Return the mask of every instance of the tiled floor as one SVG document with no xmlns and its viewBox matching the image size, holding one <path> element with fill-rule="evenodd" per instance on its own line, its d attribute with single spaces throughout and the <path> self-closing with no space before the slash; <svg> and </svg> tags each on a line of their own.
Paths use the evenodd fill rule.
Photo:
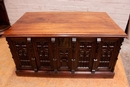
<svg viewBox="0 0 130 87">
<path fill-rule="evenodd" d="M 126 39 L 124 39 L 124 43 L 123 41 L 120 53 L 123 63 L 127 77 L 129 84 L 130 86 L 130 40 Z"/>
</svg>

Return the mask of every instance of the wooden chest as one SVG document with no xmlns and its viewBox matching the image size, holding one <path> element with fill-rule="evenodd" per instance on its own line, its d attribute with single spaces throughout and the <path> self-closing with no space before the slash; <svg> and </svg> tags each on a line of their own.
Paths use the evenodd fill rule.
<svg viewBox="0 0 130 87">
<path fill-rule="evenodd" d="M 122 29 L 104 12 L 27 12 L 14 24 L 3 34 L 8 42 L 12 55 L 13 58 L 16 65 L 16 74 L 19 75 L 34 76 L 38 76 L 65 77 L 113 77 L 114 75 L 114 68 L 116 64 L 117 59 L 120 48 L 122 42 L 124 37 L 126 37 L 126 35 Z"/>
</svg>

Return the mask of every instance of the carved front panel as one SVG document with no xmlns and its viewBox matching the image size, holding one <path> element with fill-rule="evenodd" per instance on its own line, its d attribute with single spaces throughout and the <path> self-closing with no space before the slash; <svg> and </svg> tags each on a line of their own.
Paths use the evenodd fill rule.
<svg viewBox="0 0 130 87">
<path fill-rule="evenodd" d="M 33 65 L 31 60 L 30 57 L 28 45 L 27 40 L 26 38 L 7 38 L 7 40 L 10 46 L 10 48 L 12 52 L 13 57 L 16 64 L 16 66 L 18 70 L 21 69 L 33 69 Z"/>
<path fill-rule="evenodd" d="M 51 47 L 51 43 L 50 38 L 32 38 L 34 44 L 34 48 L 36 49 L 35 53 L 36 51 L 37 60 L 37 64 L 39 69 L 46 70 L 52 70 L 53 69 L 52 66 L 52 56 Z"/>
<path fill-rule="evenodd" d="M 109 67 L 109 64 L 112 57 L 112 53 L 114 52 L 115 42 L 104 42 L 102 45 L 101 57 L 100 62 L 98 67 L 100 68 L 105 67 Z"/>
<path fill-rule="evenodd" d="M 54 71 L 54 72 L 61 71 L 70 72 L 70 70 L 73 74 L 75 71 L 79 73 L 82 72 L 82 73 L 89 72 L 93 72 L 91 73 L 98 72 L 113 72 L 116 62 L 117 58 L 120 48 L 120 46 L 123 40 L 122 38 L 46 38 L 40 37 L 42 38 L 36 37 L 38 38 L 35 37 L 31 38 L 7 38 L 8 43 L 12 53 L 17 70 L 33 70 L 37 72 L 38 71 L 45 71 L 49 72 Z"/>
<path fill-rule="evenodd" d="M 120 48 L 120 47 L 122 40 L 123 39 L 115 38 L 103 38 L 101 42 L 100 43 L 99 48 L 100 46 L 99 50 L 100 49 L 98 52 L 99 57 L 98 61 L 99 59 L 98 64 L 98 70 L 106 70 L 113 71 L 117 58 Z"/>
<path fill-rule="evenodd" d="M 58 50 L 58 70 L 71 70 L 72 65 L 71 64 L 71 49 L 62 49 L 64 48 Z"/>
<path fill-rule="evenodd" d="M 95 49 L 96 39 L 94 38 L 79 38 L 77 44 L 77 49 L 75 50 L 79 50 L 77 52 L 77 60 L 76 58 L 77 62 L 77 70 L 91 70 L 92 66 L 92 60 L 94 57 L 94 53 Z"/>
<path fill-rule="evenodd" d="M 57 49 L 58 53 L 57 51 L 58 55 L 57 57 L 58 61 L 58 70 L 71 70 L 72 65 L 71 62 L 72 55 L 71 48 L 71 38 L 56 38 L 57 40 L 57 47 L 58 51 Z"/>
</svg>

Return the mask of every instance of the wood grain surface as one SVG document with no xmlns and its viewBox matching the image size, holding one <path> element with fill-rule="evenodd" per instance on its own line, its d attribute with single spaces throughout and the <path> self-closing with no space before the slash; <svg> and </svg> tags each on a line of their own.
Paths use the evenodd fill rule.
<svg viewBox="0 0 130 87">
<path fill-rule="evenodd" d="M 11 28 L 8 29 L 4 34 L 5 37 L 126 37 L 126 35 L 122 29 L 104 12 L 26 12 L 17 22 L 13 24 Z"/>
</svg>

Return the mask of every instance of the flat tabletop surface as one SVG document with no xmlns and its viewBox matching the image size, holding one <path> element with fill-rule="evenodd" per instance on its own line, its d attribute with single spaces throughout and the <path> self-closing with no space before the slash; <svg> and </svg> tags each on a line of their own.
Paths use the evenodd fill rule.
<svg viewBox="0 0 130 87">
<path fill-rule="evenodd" d="M 7 30 L 4 34 L 5 37 L 126 37 L 126 35 L 122 29 L 106 14 L 108 13 L 102 12 L 27 12 Z"/>
</svg>

